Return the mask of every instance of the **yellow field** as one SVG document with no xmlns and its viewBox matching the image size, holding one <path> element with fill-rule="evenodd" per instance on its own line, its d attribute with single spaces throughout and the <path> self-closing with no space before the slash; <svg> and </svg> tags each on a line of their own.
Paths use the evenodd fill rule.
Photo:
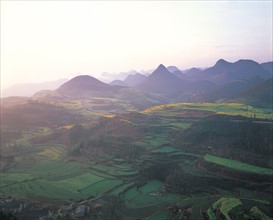
<svg viewBox="0 0 273 220">
<path fill-rule="evenodd" d="M 152 114 L 156 114 L 164 116 L 164 115 L 167 116 L 176 115 L 186 110 L 196 110 L 211 111 L 211 112 L 216 114 L 233 115 L 238 115 L 251 118 L 269 119 L 273 119 L 273 116 L 272 109 L 257 108 L 239 103 L 174 103 L 170 104 L 166 104 L 162 105 L 154 106 L 143 111 L 143 113 Z"/>
<path fill-rule="evenodd" d="M 48 159 L 52 160 L 56 160 L 60 158 L 60 156 L 64 153 L 58 149 L 54 148 L 47 148 L 42 151 L 43 152 L 38 153 L 38 155 L 47 157 Z"/>
</svg>

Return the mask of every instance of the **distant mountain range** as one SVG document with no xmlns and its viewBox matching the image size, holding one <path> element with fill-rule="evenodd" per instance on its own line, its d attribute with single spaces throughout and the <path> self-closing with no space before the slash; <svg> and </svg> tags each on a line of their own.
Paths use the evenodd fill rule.
<svg viewBox="0 0 273 220">
<path fill-rule="evenodd" d="M 111 82 L 115 80 L 121 80 L 123 81 L 127 76 L 136 74 L 138 72 L 134 70 L 131 70 L 127 72 L 113 73 L 109 73 L 105 72 L 101 74 L 98 78 L 100 80 L 104 82 L 108 82 L 107 83 Z"/>
<path fill-rule="evenodd" d="M 215 65 L 209 68 L 205 69 L 201 71 L 197 70 L 194 70 L 197 72 L 193 73 L 186 73 L 187 77 L 187 79 L 191 81 L 202 80 L 209 80 L 219 85 L 223 85 L 238 80 L 247 80 L 256 76 L 258 76 L 262 78 L 262 79 L 266 79 L 272 76 L 272 72 L 271 74 L 267 69 L 263 68 L 263 66 L 256 62 L 251 60 L 240 60 L 234 63 L 231 63 L 226 61 L 222 59 L 221 59 L 217 61 Z"/>
<path fill-rule="evenodd" d="M 148 77 L 144 75 L 139 73 L 135 73 L 134 75 L 129 75 L 125 78 L 124 82 L 128 85 L 133 86 L 135 86 L 139 84 L 147 78 Z"/>
<path fill-rule="evenodd" d="M 62 79 L 58 80 L 39 83 L 31 83 L 17 84 L 9 87 L 1 91 L 1 97 L 20 96 L 27 96 L 29 97 L 33 95 L 37 92 L 43 89 L 44 90 L 54 90 L 56 89 L 64 83 L 68 81 L 68 79 Z"/>
<path fill-rule="evenodd" d="M 214 66 L 205 69 L 193 68 L 183 71 L 174 66 L 165 67 L 162 63 L 148 76 L 138 73 L 134 71 L 123 79 L 117 79 L 108 84 L 88 75 L 80 75 L 62 84 L 53 91 L 42 91 L 32 96 L 35 98 L 55 98 L 70 97 L 74 98 L 89 97 L 103 97 L 123 99 L 136 103 L 136 101 L 139 107 L 142 101 L 149 105 L 149 102 L 154 103 L 178 102 L 185 101 L 208 101 L 212 102 L 229 100 L 238 98 L 247 102 L 251 101 L 272 106 L 272 72 L 273 62 L 264 63 L 260 64 L 251 60 L 240 60 L 233 63 L 221 59 L 216 62 Z M 40 84 L 40 89 L 47 89 Z"/>
</svg>

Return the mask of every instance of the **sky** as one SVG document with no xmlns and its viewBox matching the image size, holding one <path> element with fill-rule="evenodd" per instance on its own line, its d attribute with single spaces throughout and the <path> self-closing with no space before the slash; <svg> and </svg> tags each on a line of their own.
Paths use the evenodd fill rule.
<svg viewBox="0 0 273 220">
<path fill-rule="evenodd" d="M 184 1 L 179 1 L 25 1 L 1 1 L 1 88 L 5 88 L 11 85 L 19 83 L 36 82 L 55 80 L 63 78 L 70 78 L 78 74 L 86 74 L 97 77 L 104 72 L 117 73 L 131 70 L 154 69 L 161 63 L 166 66 L 174 65 L 182 69 L 193 67 L 208 67 L 214 65 L 218 59 L 222 58 L 232 62 L 242 59 L 253 59 L 260 63 L 272 61 L 272 1 L 249 0 L 235 1 Z"/>
</svg>

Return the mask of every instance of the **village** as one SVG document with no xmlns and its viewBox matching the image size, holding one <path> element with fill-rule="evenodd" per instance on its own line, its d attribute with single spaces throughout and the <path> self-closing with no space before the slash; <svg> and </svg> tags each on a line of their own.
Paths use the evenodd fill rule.
<svg viewBox="0 0 273 220">
<path fill-rule="evenodd" d="M 103 207 L 103 203 L 97 203 L 91 202 L 94 200 L 88 200 L 82 201 L 78 203 L 67 202 L 63 205 L 57 204 L 53 205 L 53 204 L 48 205 L 34 202 L 30 202 L 29 200 L 24 199 L 20 199 L 9 196 L 5 198 L 0 198 L 0 210 L 1 212 L 0 217 L 4 216 L 3 219 L 27 219 L 25 220 L 32 219 L 46 220 L 63 219 L 89 219 L 90 215 L 100 215 Z"/>
</svg>

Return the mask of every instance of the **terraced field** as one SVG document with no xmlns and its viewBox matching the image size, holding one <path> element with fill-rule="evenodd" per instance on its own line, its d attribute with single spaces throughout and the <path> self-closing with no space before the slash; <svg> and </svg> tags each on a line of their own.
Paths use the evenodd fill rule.
<svg viewBox="0 0 273 220">
<path fill-rule="evenodd" d="M 118 120 L 111 120 L 112 114 L 121 112 L 128 107 L 125 102 L 109 99 L 95 98 L 86 100 L 89 106 L 102 113 L 87 111 L 78 99 L 56 104 L 73 112 L 80 117 L 78 114 L 90 114 L 86 118 L 89 124 L 99 125 L 100 121 L 94 121 L 99 114 L 104 115 L 103 125 L 92 130 L 88 130 L 84 121 L 83 131 L 88 135 L 77 143 L 69 145 L 54 143 L 31 144 L 31 138 L 46 136 L 63 129 L 68 133 L 75 124 L 58 125 L 56 129 L 39 128 L 31 130 L 23 131 L 23 137 L 15 141 L 26 146 L 11 154 L 8 150 L 5 159 L 13 161 L 6 171 L 1 173 L 0 190 L 1 197 L 10 196 L 22 198 L 33 198 L 48 201 L 64 201 L 90 203 L 98 201 L 108 200 L 109 196 L 115 196 L 121 199 L 120 212 L 124 219 L 207 219 L 211 220 L 224 218 L 230 220 L 244 213 L 246 218 L 263 219 L 269 219 L 270 214 L 272 185 L 268 178 L 273 175 L 269 164 L 272 159 L 266 155 L 261 155 L 253 164 L 230 159 L 226 156 L 230 152 L 228 148 L 219 148 L 222 154 L 213 153 L 215 149 L 210 147 L 210 142 L 206 143 L 205 148 L 199 148 L 179 139 L 186 131 L 191 131 L 194 124 L 203 118 L 214 114 L 239 115 L 251 118 L 272 118 L 272 113 L 266 109 L 259 109 L 236 103 L 217 104 L 213 103 L 181 103 L 156 106 L 143 111 L 139 119 L 137 113 L 122 115 L 118 115 Z M 135 128 L 133 135 L 128 138 L 117 132 L 121 125 L 120 120 L 129 124 L 128 129 Z M 244 179 L 243 173 L 253 176 L 253 182 Z M 107 107 L 111 115 L 101 110 Z M 253 165 L 257 162 L 263 162 L 261 166 Z M 228 168 L 218 172 L 218 167 Z M 249 153 L 247 159 L 253 155 Z M 131 105 L 129 110 L 134 110 Z M 123 152 L 128 152 L 130 157 Z M 113 107 L 114 102 L 117 106 Z"/>
<path fill-rule="evenodd" d="M 67 153 L 62 145 L 52 145 L 48 146 L 42 145 L 38 145 L 32 152 L 28 151 L 28 157 L 32 157 L 33 163 L 30 168 L 28 164 L 24 164 L 24 156 L 17 157 L 17 165 L 11 169 L 8 174 L 1 173 L 1 194 L 5 195 L 32 196 L 38 196 L 47 198 L 64 200 L 65 199 L 79 200 L 94 196 L 98 196 L 110 191 L 120 185 L 123 185 L 123 177 L 135 176 L 138 172 L 128 165 L 119 162 L 115 165 L 111 166 L 107 166 L 104 164 L 97 164 L 90 167 L 90 172 L 86 172 L 88 165 L 66 160 Z"/>
<path fill-rule="evenodd" d="M 272 109 L 257 108 L 239 103 L 173 103 L 175 104 L 170 104 L 155 106 L 147 109 L 142 112 L 149 114 L 171 117 L 202 117 L 201 111 L 203 111 L 203 116 L 214 114 L 233 115 L 235 116 L 238 115 L 251 118 L 268 119 L 273 119 Z M 193 111 L 190 114 L 189 111 Z"/>
</svg>

